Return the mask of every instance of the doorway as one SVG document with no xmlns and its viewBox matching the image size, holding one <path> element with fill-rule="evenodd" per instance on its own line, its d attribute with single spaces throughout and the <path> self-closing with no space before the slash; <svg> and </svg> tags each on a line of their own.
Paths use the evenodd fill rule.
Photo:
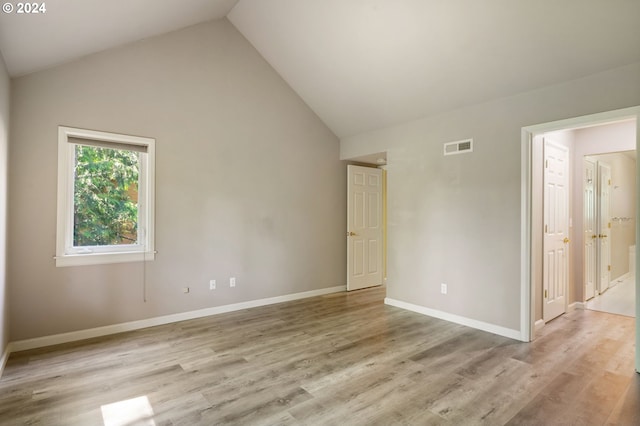
<svg viewBox="0 0 640 426">
<path fill-rule="evenodd" d="M 635 150 L 626 153 L 609 152 L 613 149 L 635 148 L 636 139 L 636 124 L 633 119 L 538 134 L 533 138 L 534 162 L 534 169 L 542 169 L 539 182 L 534 180 L 533 211 L 543 211 L 538 225 L 534 224 L 532 232 L 543 235 L 541 244 L 534 238 L 534 258 L 541 252 L 540 269 L 542 278 L 534 283 L 540 290 L 536 288 L 534 305 L 537 328 L 572 309 L 590 307 L 605 310 L 615 302 L 622 302 L 607 296 L 608 302 L 603 305 L 604 299 L 592 304 L 585 303 L 596 296 L 603 295 L 619 282 L 626 284 L 629 271 L 628 252 L 635 244 Z M 635 295 L 618 288 L 614 293 L 620 298 Z M 635 302 L 629 299 L 625 305 L 627 309 L 635 310 Z M 622 306 L 610 313 L 620 313 Z M 633 312 L 626 315 L 634 316 Z"/>
<path fill-rule="evenodd" d="M 348 159 L 347 176 L 347 291 L 382 285 L 386 284 L 387 258 L 387 152 L 378 152 Z"/>
<path fill-rule="evenodd" d="M 585 308 L 621 315 L 635 317 L 635 227 L 637 187 L 635 179 L 636 173 L 636 150 L 585 156 L 583 162 L 584 166 L 583 181 L 585 197 L 584 202 L 584 254 Z M 593 198 L 586 196 L 593 193 Z"/>
<path fill-rule="evenodd" d="M 521 293 L 521 328 L 522 340 L 529 341 L 535 337 L 536 320 L 540 317 L 537 311 L 542 304 L 542 252 L 541 248 L 542 230 L 542 209 L 538 210 L 534 195 L 535 183 L 542 181 L 536 179 L 541 173 L 540 163 L 534 163 L 538 156 L 534 150 L 534 137 L 547 133 L 590 128 L 605 124 L 633 120 L 634 133 L 634 149 L 638 149 L 638 119 L 640 115 L 640 106 L 624 109 L 526 127 L 522 128 L 522 229 L 522 249 L 521 264 L 522 268 Z M 582 283 L 582 269 L 578 270 L 570 271 L 569 300 L 578 301 L 570 304 L 573 309 L 584 302 L 583 285 L 574 286 L 576 282 Z M 582 216 L 571 213 L 570 234 L 579 241 L 572 241 L 572 247 L 582 247 Z M 637 313 L 640 306 L 638 299 L 638 282 L 636 278 L 636 346 L 640 348 L 640 326 Z M 582 250 L 570 249 L 570 257 L 582 257 Z M 636 370 L 640 370 L 640 352 L 636 352 Z M 581 179 L 582 167 L 577 168 L 578 178 Z M 640 174 L 636 170 L 636 179 L 640 181 Z M 575 168 L 570 172 L 573 176 L 576 172 Z M 585 143 L 578 145 L 585 148 Z M 635 241 L 638 238 L 636 230 Z M 584 195 L 580 191 L 580 198 Z M 575 223 L 577 218 L 579 225 Z M 636 209 L 638 201 L 636 198 Z"/>
<path fill-rule="evenodd" d="M 347 175 L 348 179 L 347 192 L 347 292 L 374 286 L 382 285 L 383 277 L 383 231 L 382 204 L 383 200 L 382 169 L 353 165 L 347 165 Z"/>
</svg>

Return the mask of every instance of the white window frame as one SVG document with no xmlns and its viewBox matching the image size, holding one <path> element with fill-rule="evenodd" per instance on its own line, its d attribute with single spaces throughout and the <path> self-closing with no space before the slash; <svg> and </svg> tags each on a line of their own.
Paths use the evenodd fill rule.
<svg viewBox="0 0 640 426">
<path fill-rule="evenodd" d="M 57 205 L 56 267 L 104 264 L 154 260 L 155 256 L 154 240 L 155 148 L 155 139 L 60 126 L 58 126 L 58 182 Z M 74 184 L 75 148 L 77 144 L 69 139 L 86 139 L 88 142 L 103 141 L 107 144 L 111 143 L 145 147 L 146 151 L 140 154 L 140 163 L 138 197 L 138 244 L 80 247 L 73 247 Z"/>
</svg>

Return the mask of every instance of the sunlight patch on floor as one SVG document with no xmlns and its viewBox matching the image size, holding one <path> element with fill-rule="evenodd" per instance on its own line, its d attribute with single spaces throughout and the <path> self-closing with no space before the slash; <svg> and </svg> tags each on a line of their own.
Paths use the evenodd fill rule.
<svg viewBox="0 0 640 426">
<path fill-rule="evenodd" d="M 154 413 L 147 396 L 143 396 L 132 399 L 125 400 L 110 404 L 104 405 L 101 407 L 104 424 L 106 426 L 127 426 L 132 424 L 146 426 L 156 426 L 153 417 Z"/>
</svg>

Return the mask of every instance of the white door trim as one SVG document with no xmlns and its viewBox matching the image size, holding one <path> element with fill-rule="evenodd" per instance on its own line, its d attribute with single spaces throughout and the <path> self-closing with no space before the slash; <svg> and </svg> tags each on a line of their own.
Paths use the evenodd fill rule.
<svg viewBox="0 0 640 426">
<path fill-rule="evenodd" d="M 348 196 L 347 205 L 347 291 L 355 290 L 383 284 L 383 211 L 382 207 L 383 199 L 383 171 L 377 168 L 354 165 L 347 165 L 347 192 Z"/>
<path fill-rule="evenodd" d="M 626 108 L 530 126 L 523 127 L 521 133 L 521 291 L 521 341 L 531 341 L 534 335 L 533 303 L 534 299 L 531 275 L 532 271 L 531 267 L 532 187 L 532 141 L 534 135 L 547 132 L 577 128 L 631 119 L 636 119 L 636 150 L 640 150 L 640 106 Z M 640 348 L 640 282 L 637 268 L 636 275 L 636 348 Z M 636 242 L 640 241 L 640 219 L 636 217 Z M 636 371 L 640 371 L 640 350 L 636 350 Z M 636 171 L 636 179 L 640 187 L 640 166 Z M 640 265 L 640 251 L 636 251 L 636 262 Z M 640 197 L 637 197 L 637 208 L 640 212 Z"/>
</svg>

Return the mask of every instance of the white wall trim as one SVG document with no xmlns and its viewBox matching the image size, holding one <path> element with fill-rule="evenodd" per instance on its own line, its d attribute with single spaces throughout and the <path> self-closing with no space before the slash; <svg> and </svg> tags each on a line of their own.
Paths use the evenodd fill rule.
<svg viewBox="0 0 640 426">
<path fill-rule="evenodd" d="M 9 353 L 76 341 L 161 325 L 246 309 L 296 300 L 339 292 L 346 291 L 346 285 L 327 288 L 297 293 L 287 295 L 249 301 L 168 315 L 135 321 L 70 332 L 11 342 L 7 350 L 7 358 Z"/>
<path fill-rule="evenodd" d="M 569 303 L 569 305 L 567 307 L 567 312 L 575 311 L 577 309 L 586 309 L 587 304 L 583 302 L 572 302 L 574 303 Z"/>
<path fill-rule="evenodd" d="M 397 300 L 389 298 L 385 298 L 385 304 L 440 319 L 459 324 L 491 333 L 518 340 L 525 341 L 520 331 L 503 327 L 488 323 L 456 315 Z"/>
<path fill-rule="evenodd" d="M 7 345 L 7 346 L 1 356 L 0 361 L 0 376 L 1 378 L 3 373 L 7 362 L 12 350 L 12 344 L 10 341 Z"/>
<path fill-rule="evenodd" d="M 628 272 L 610 281 L 609 286 L 610 288 L 617 285 L 619 282 L 624 281 L 631 278 L 631 276 L 630 272 Z"/>
<path fill-rule="evenodd" d="M 538 320 L 536 320 L 534 326 L 535 333 L 538 333 L 545 325 L 545 324 L 544 320 L 540 319 Z"/>
<path fill-rule="evenodd" d="M 568 305 L 568 312 L 574 311 L 574 310 L 578 309 L 582 310 L 586 309 L 586 303 L 577 301 Z"/>
<path fill-rule="evenodd" d="M 535 329 L 533 319 L 533 301 L 535 300 L 534 289 L 532 282 L 531 257 L 532 259 L 531 248 L 532 198 L 532 135 L 522 128 L 521 135 L 522 142 L 521 157 L 521 213 L 522 217 L 521 222 L 521 283 L 520 287 L 521 291 L 520 304 L 521 311 L 520 322 L 521 340 L 528 342 L 532 340 L 535 335 Z"/>
</svg>

